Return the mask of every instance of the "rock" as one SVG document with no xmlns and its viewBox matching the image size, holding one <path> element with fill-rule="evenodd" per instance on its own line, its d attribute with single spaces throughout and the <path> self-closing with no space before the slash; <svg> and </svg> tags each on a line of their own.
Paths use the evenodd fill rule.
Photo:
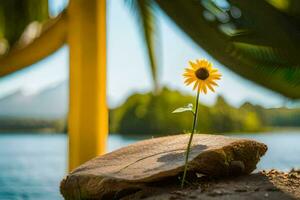
<svg viewBox="0 0 300 200">
<path fill-rule="evenodd" d="M 189 139 L 189 135 L 185 134 L 145 140 L 128 146 L 88 161 L 73 171 L 62 180 L 60 189 L 65 199 L 108 199 L 119 198 L 138 191 L 145 187 L 150 183 L 164 180 L 180 175 L 184 168 L 184 162 L 186 147 Z M 260 158 L 267 151 L 267 146 L 261 143 L 251 140 L 215 135 L 195 134 L 193 140 L 192 147 L 189 158 L 189 171 L 204 174 L 208 176 L 225 176 L 238 173 L 243 174 L 250 174 L 256 167 L 256 165 Z"/>
</svg>

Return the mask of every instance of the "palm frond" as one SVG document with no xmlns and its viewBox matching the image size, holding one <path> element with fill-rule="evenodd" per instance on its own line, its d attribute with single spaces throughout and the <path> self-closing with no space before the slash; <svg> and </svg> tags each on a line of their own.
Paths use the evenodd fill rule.
<svg viewBox="0 0 300 200">
<path fill-rule="evenodd" d="M 0 42 L 2 42 L 2 46 L 5 45 L 7 46 L 7 49 L 13 47 L 19 39 L 21 35 L 24 31 L 27 25 L 33 21 L 42 22 L 49 18 L 48 9 L 48 0 L 21 0 L 23 1 L 17 0 L 1 0 L 0 3 Z"/>
<path fill-rule="evenodd" d="M 153 1 L 151 0 L 127 0 L 126 2 L 131 9 L 133 11 L 142 32 L 143 38 L 145 39 L 146 43 L 146 50 L 148 54 L 149 62 L 151 70 L 154 86 L 154 92 L 158 92 L 159 88 L 159 83 L 157 69 L 158 71 L 158 60 L 156 55 L 156 51 L 157 43 L 156 45 L 157 27 L 156 20 L 153 5 L 154 7 Z"/>
<path fill-rule="evenodd" d="M 156 2 L 165 13 L 190 37 L 216 59 L 233 71 L 245 78 L 291 98 L 300 98 L 300 33 L 298 16 L 299 12 L 294 11 L 290 16 L 286 14 L 287 10 L 284 12 L 265 1 L 259 0 L 246 0 L 214 1 L 204 0 L 200 1 L 186 0 L 156 0 Z M 223 2 L 223 5 L 218 5 L 218 2 Z"/>
</svg>

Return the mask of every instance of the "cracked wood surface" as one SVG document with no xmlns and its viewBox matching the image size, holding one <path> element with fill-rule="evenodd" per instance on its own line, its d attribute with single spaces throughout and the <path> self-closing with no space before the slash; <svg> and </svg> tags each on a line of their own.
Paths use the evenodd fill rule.
<svg viewBox="0 0 300 200">
<path fill-rule="evenodd" d="M 145 140 L 128 146 L 88 161 L 70 173 L 61 183 L 61 192 L 66 199 L 103 199 L 127 191 L 131 191 L 138 190 L 149 183 L 163 180 L 180 175 L 183 170 L 184 164 L 185 149 L 190 135 L 183 135 L 178 135 Z M 195 134 L 189 159 L 189 171 L 193 171 L 210 176 L 226 176 L 232 174 L 250 174 L 256 167 L 256 165 L 262 155 L 266 152 L 267 148 L 264 144 L 251 140 L 215 135 Z"/>
</svg>

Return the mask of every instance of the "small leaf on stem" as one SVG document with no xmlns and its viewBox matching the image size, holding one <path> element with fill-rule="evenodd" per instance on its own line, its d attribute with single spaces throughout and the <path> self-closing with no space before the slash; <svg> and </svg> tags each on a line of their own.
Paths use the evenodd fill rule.
<svg viewBox="0 0 300 200">
<path fill-rule="evenodd" d="M 192 112 L 194 114 L 193 108 L 193 104 L 191 103 L 187 105 L 186 106 L 175 109 L 172 113 L 176 113 L 187 112 Z"/>
</svg>

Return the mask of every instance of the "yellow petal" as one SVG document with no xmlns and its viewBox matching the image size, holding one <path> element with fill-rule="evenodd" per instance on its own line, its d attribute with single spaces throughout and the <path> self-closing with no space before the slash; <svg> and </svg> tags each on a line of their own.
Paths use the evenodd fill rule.
<svg viewBox="0 0 300 200">
<path fill-rule="evenodd" d="M 191 61 L 189 61 L 190 66 L 191 64 L 192 69 L 196 69 L 197 67 L 197 65 Z"/>
<path fill-rule="evenodd" d="M 215 68 L 211 70 L 211 74 L 218 72 L 218 69 L 215 69 Z"/>
<path fill-rule="evenodd" d="M 212 76 L 217 75 L 217 76 L 221 76 L 221 74 L 217 72 L 210 72 L 211 77 Z"/>
<path fill-rule="evenodd" d="M 188 85 L 192 83 L 194 80 L 193 78 L 188 78 L 190 79 L 187 79 L 183 82 Z"/>
<path fill-rule="evenodd" d="M 218 73 L 212 73 L 209 75 L 214 76 L 221 77 L 222 75 Z"/>
<path fill-rule="evenodd" d="M 199 91 L 201 91 L 203 86 L 203 82 L 199 82 L 199 87 L 198 85 Z"/>
<path fill-rule="evenodd" d="M 208 88 L 213 92 L 215 92 L 215 91 L 211 85 L 212 84 L 207 83 Z"/>
<path fill-rule="evenodd" d="M 208 83 L 214 85 L 214 86 L 218 86 L 218 84 L 212 80 L 208 80 Z"/>
<path fill-rule="evenodd" d="M 193 74 L 189 73 L 185 73 L 182 75 L 186 77 L 190 77 L 195 76 Z"/>
<path fill-rule="evenodd" d="M 204 87 L 206 86 L 204 86 L 202 87 L 200 92 L 203 92 L 204 94 Z"/>
<path fill-rule="evenodd" d="M 218 77 L 212 77 L 212 79 L 216 80 L 220 80 L 222 78 Z"/>
<path fill-rule="evenodd" d="M 205 94 L 207 94 L 207 90 L 206 85 L 204 85 L 203 90 Z"/>
<path fill-rule="evenodd" d="M 202 66 L 203 66 L 203 60 L 197 59 L 196 61 L 197 65 Z"/>
<path fill-rule="evenodd" d="M 194 73 L 194 70 L 189 68 L 185 68 L 185 71 L 190 73 Z"/>
<path fill-rule="evenodd" d="M 199 82 L 197 80 L 194 85 L 193 90 L 195 90 L 199 84 Z"/>
<path fill-rule="evenodd" d="M 208 66 L 207 66 L 211 71 L 212 67 L 212 63 L 208 62 Z"/>
</svg>

